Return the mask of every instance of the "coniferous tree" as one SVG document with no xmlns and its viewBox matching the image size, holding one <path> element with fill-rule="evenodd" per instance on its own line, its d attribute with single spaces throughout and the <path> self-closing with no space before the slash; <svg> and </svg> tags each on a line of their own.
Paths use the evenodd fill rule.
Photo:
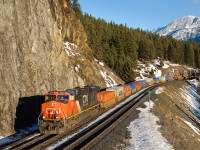
<svg viewBox="0 0 200 150">
<path fill-rule="evenodd" d="M 81 7 L 78 1 L 79 0 L 72 0 L 71 3 L 73 9 L 79 19 L 81 19 L 82 18 L 82 14 Z"/>
<path fill-rule="evenodd" d="M 186 64 L 187 64 L 193 67 L 194 65 L 194 50 L 191 44 L 190 43 L 186 43 L 185 46 L 185 60 Z"/>
<path fill-rule="evenodd" d="M 200 46 L 196 44 L 195 45 L 194 51 L 195 55 L 195 66 L 199 68 L 200 68 Z"/>
</svg>

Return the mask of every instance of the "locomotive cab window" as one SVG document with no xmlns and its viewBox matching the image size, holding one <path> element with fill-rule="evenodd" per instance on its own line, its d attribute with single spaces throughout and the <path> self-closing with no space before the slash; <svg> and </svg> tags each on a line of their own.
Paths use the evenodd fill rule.
<svg viewBox="0 0 200 150">
<path fill-rule="evenodd" d="M 58 100 L 64 101 L 62 100 L 67 101 L 69 100 L 69 96 L 63 95 L 58 95 Z"/>
<path fill-rule="evenodd" d="M 56 100 L 56 95 L 46 95 L 45 100 L 46 101 Z"/>
</svg>

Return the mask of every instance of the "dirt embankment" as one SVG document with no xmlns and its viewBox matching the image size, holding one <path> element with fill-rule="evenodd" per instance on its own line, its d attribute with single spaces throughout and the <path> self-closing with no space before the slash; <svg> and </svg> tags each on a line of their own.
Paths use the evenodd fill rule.
<svg viewBox="0 0 200 150">
<path fill-rule="evenodd" d="M 199 147 L 200 141 L 200 134 L 196 133 L 195 132 L 190 126 L 185 123 L 186 122 L 190 122 L 194 126 L 198 128 L 199 128 L 197 124 L 200 122 L 200 121 L 190 110 L 189 106 L 186 101 L 181 95 L 183 91 L 181 88 L 189 86 L 187 83 L 183 82 L 176 82 L 176 83 L 163 87 L 163 92 L 160 94 L 156 94 L 154 93 L 152 98 L 155 99 L 155 105 L 152 111 L 157 116 L 158 116 L 160 121 L 157 123 L 161 125 L 161 131 L 162 135 L 166 138 L 173 147 L 175 149 L 187 150 L 191 149 L 200 149 Z"/>
</svg>

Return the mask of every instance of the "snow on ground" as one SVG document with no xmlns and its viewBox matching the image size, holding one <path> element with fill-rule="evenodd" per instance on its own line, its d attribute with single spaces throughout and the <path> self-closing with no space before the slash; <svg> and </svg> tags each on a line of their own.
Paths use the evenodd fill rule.
<svg viewBox="0 0 200 150">
<path fill-rule="evenodd" d="M 4 144 L 12 142 L 22 138 L 23 137 L 25 137 L 23 136 L 30 132 L 36 131 L 38 129 L 38 125 L 36 124 L 31 127 L 28 127 L 24 129 L 21 129 L 19 133 L 6 137 L 0 137 L 0 146 Z"/>
<path fill-rule="evenodd" d="M 200 130 L 197 128 L 191 123 L 182 118 L 180 118 L 183 122 L 187 124 L 193 131 L 199 135 L 200 135 Z"/>
<path fill-rule="evenodd" d="M 171 64 L 169 65 L 174 67 L 181 66 L 179 64 Z"/>
<path fill-rule="evenodd" d="M 199 103 L 200 96 L 197 94 L 195 89 L 190 87 L 191 86 L 185 86 L 180 89 L 181 91 L 180 95 L 184 98 L 187 103 L 190 110 L 198 117 L 200 117 L 200 101 Z"/>
<path fill-rule="evenodd" d="M 104 66 L 104 64 L 105 63 L 101 62 L 95 58 L 94 61 L 95 59 L 95 63 L 96 61 L 99 65 Z"/>
<path fill-rule="evenodd" d="M 170 65 L 165 64 L 163 64 L 165 65 L 161 67 L 165 69 L 170 67 L 168 66 Z"/>
<path fill-rule="evenodd" d="M 81 54 L 76 52 L 77 48 L 77 45 L 73 44 L 75 43 L 65 42 L 64 44 L 64 48 L 68 56 L 74 56 L 79 55 Z"/>
<path fill-rule="evenodd" d="M 156 66 L 160 66 L 160 64 L 161 64 L 159 59 L 155 59 L 154 62 L 155 67 Z"/>
<path fill-rule="evenodd" d="M 96 59 L 94 59 L 99 68 L 99 71 L 104 80 L 106 84 L 106 87 L 112 87 L 116 85 L 117 85 L 117 83 L 109 74 L 107 70 L 106 72 L 105 66 L 103 62 L 101 62 L 95 58 Z"/>
<path fill-rule="evenodd" d="M 74 67 L 76 72 L 78 72 L 80 67 L 79 63 L 78 65 L 77 65 Z"/>
<path fill-rule="evenodd" d="M 143 74 L 144 74 L 144 69 L 140 69 L 142 70 L 138 73 L 140 73 L 140 78 L 137 78 L 137 80 L 144 79 L 145 78 Z"/>
<path fill-rule="evenodd" d="M 109 87 L 113 87 L 114 85 L 118 85 L 117 84 L 114 79 L 110 76 L 109 76 L 107 72 L 105 71 L 100 70 L 100 73 L 102 77 L 103 77 L 105 82 L 106 82 L 106 86 Z"/>
<path fill-rule="evenodd" d="M 155 94 L 161 94 L 163 91 L 163 87 L 159 87 L 155 92 Z"/>
<path fill-rule="evenodd" d="M 98 63 L 102 66 L 104 66 L 104 63 L 100 62 Z"/>
<path fill-rule="evenodd" d="M 160 65 L 160 64 L 159 60 L 154 60 L 154 64 L 148 64 L 147 68 L 146 65 L 142 63 L 139 61 L 138 60 L 138 65 L 139 69 L 134 70 L 140 74 L 140 77 L 136 77 L 135 80 L 139 80 L 144 79 L 144 81 L 147 77 L 144 75 L 150 75 L 150 72 L 154 71 L 153 72 L 155 76 L 156 77 L 160 77 L 162 75 L 162 71 L 158 69 L 156 69 L 158 68 L 154 66 L 156 65 Z"/>
<path fill-rule="evenodd" d="M 149 102 L 145 102 L 146 108 L 137 108 L 137 110 L 140 110 L 139 116 L 138 119 L 137 119 L 130 123 L 131 124 L 127 127 L 128 129 L 131 133 L 130 146 L 129 145 L 126 149 L 130 150 L 135 149 L 133 150 L 138 150 L 142 149 L 147 150 L 153 149 L 158 150 L 169 150 L 173 149 L 173 148 L 163 136 L 159 130 L 161 126 L 156 124 L 159 120 L 158 117 L 151 113 L 150 110 L 154 105 L 153 101 L 150 101 L 150 104 Z"/>
<path fill-rule="evenodd" d="M 161 70 L 157 70 L 156 74 L 155 72 L 155 77 L 160 77 L 162 75 L 162 71 Z"/>
<path fill-rule="evenodd" d="M 194 80 L 188 80 L 189 83 L 194 87 L 195 87 L 196 91 L 198 88 L 199 81 L 196 79 L 192 79 Z"/>
<path fill-rule="evenodd" d="M 166 64 L 173 67 L 177 67 L 181 65 L 177 64 L 175 64 L 168 61 L 164 61 L 164 64 Z"/>
</svg>

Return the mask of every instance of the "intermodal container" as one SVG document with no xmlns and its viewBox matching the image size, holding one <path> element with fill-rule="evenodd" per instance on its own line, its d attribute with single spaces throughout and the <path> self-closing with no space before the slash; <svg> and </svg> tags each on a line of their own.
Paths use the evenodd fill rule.
<svg viewBox="0 0 200 150">
<path fill-rule="evenodd" d="M 124 91 L 127 92 L 131 90 L 131 87 L 128 85 L 124 85 Z"/>
<path fill-rule="evenodd" d="M 115 92 L 116 100 L 119 101 L 123 99 L 124 97 L 124 87 L 122 86 L 116 86 L 118 87 L 114 87 L 106 89 L 106 91 L 114 91 Z"/>
<path fill-rule="evenodd" d="M 147 78 L 146 80 L 148 85 L 153 85 L 154 84 L 154 80 L 151 78 Z"/>
<path fill-rule="evenodd" d="M 116 103 L 115 96 L 115 92 L 113 91 L 100 91 L 102 92 L 98 92 L 97 95 L 97 99 L 100 103 L 101 101 L 101 107 L 104 108 L 108 108 L 112 106 Z"/>
<path fill-rule="evenodd" d="M 102 92 L 98 92 L 97 95 L 97 100 L 100 102 L 106 102 L 111 100 L 115 98 L 115 92 L 113 91 L 100 91 Z"/>
<path fill-rule="evenodd" d="M 135 89 L 136 88 L 136 84 L 133 82 L 125 84 L 128 85 L 129 85 L 131 89 Z"/>
<path fill-rule="evenodd" d="M 135 93 L 136 91 L 136 84 L 133 82 L 125 84 L 128 85 L 129 85 L 131 89 L 131 93 Z"/>
<path fill-rule="evenodd" d="M 141 82 L 142 87 L 146 87 L 147 85 L 147 84 L 146 80 L 139 80 L 140 84 Z"/>
<path fill-rule="evenodd" d="M 130 85 L 124 85 L 124 93 L 126 97 L 130 95 L 131 95 L 131 89 Z"/>
<path fill-rule="evenodd" d="M 138 81 L 136 81 L 134 82 L 136 86 L 136 90 L 140 90 L 142 87 L 141 83 Z"/>
<path fill-rule="evenodd" d="M 165 76 L 160 76 L 159 79 L 160 82 L 166 82 L 166 80 Z"/>
<path fill-rule="evenodd" d="M 159 83 L 160 81 L 159 82 L 159 77 L 154 77 L 153 79 L 155 83 Z"/>
<path fill-rule="evenodd" d="M 174 76 L 167 75 L 166 77 L 165 75 L 166 80 L 169 81 L 173 80 L 174 78 Z"/>
</svg>

